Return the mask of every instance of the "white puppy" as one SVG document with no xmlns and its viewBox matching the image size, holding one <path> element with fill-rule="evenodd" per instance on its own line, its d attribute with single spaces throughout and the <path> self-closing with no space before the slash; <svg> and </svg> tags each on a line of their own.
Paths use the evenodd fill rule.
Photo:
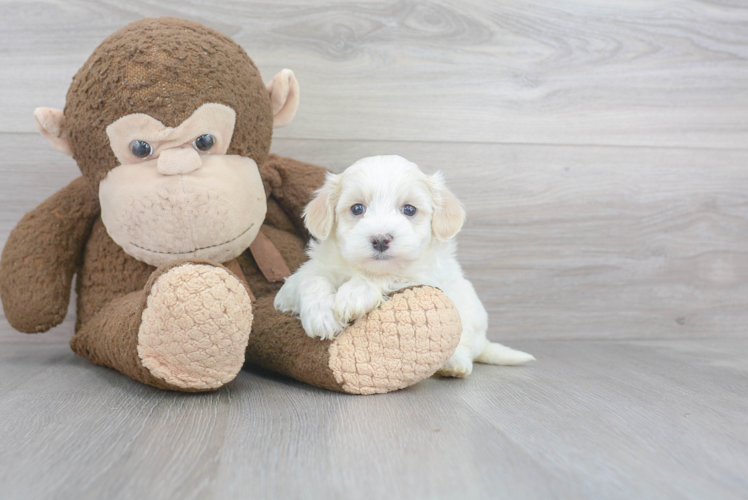
<svg viewBox="0 0 748 500">
<path fill-rule="evenodd" d="M 471 374 L 473 361 L 503 365 L 516 365 L 535 359 L 531 355 L 488 341 L 486 335 L 488 316 L 471 283 L 466 279 L 455 257 L 456 245 L 454 238 L 463 225 L 465 212 L 457 198 L 446 188 L 441 174 L 426 175 L 413 163 L 399 156 L 377 156 L 359 160 L 339 175 L 328 174 L 326 182 L 306 208 L 304 214 L 306 226 L 314 238 L 308 249 L 309 260 L 288 278 L 276 296 L 274 304 L 276 309 L 298 315 L 308 336 L 326 339 L 333 338 L 351 322 L 378 306 L 393 291 L 413 285 L 428 285 L 440 288 L 455 304 L 460 314 L 463 329 L 460 342 L 453 356 L 438 372 L 443 375 L 461 377 Z"/>
</svg>

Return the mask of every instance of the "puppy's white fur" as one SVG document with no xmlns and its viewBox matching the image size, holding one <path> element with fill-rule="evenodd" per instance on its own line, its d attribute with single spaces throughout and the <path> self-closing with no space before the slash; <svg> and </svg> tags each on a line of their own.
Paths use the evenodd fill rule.
<svg viewBox="0 0 748 500">
<path fill-rule="evenodd" d="M 471 374 L 473 361 L 503 365 L 516 365 L 535 359 L 532 355 L 487 341 L 488 316 L 471 283 L 466 279 L 455 257 L 456 245 L 454 238 L 463 225 L 465 213 L 461 204 L 446 187 L 440 172 L 428 177 L 413 163 L 399 156 L 377 156 L 359 160 L 339 175 L 328 174 L 327 180 L 304 211 L 305 224 L 314 238 L 308 249 L 309 260 L 290 276 L 276 296 L 274 304 L 276 309 L 298 315 L 308 336 L 326 339 L 333 338 L 352 321 L 361 317 L 384 301 L 390 292 L 413 285 L 428 285 L 440 288 L 454 303 L 460 314 L 463 329 L 460 342 L 453 356 L 440 370 L 441 375 L 461 377 Z M 374 238 L 383 234 L 390 243 L 386 251 L 377 250 L 373 244 Z M 351 208 L 357 204 L 363 205 L 366 211 L 361 215 L 354 215 Z M 414 216 L 403 214 L 405 204 L 417 208 Z"/>
</svg>

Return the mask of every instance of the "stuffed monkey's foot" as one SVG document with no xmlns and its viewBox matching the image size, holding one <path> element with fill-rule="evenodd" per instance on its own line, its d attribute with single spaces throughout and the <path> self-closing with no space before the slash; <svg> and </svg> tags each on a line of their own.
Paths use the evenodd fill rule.
<svg viewBox="0 0 748 500">
<path fill-rule="evenodd" d="M 329 366 L 336 380 L 344 392 L 359 394 L 385 393 L 407 387 L 433 375 L 450 357 L 459 343 L 462 329 L 459 314 L 451 301 L 438 289 L 424 286 L 407 289 L 395 293 L 392 298 L 344 330 L 332 343 L 329 349 Z"/>
<path fill-rule="evenodd" d="M 190 391 L 208 390 L 218 388 L 234 379 L 243 364 L 253 318 L 251 301 L 247 290 L 239 280 L 224 268 L 205 264 L 186 263 L 170 269 L 156 278 L 151 285 L 138 334 L 137 352 L 142 364 L 154 376 L 177 388 Z"/>
</svg>

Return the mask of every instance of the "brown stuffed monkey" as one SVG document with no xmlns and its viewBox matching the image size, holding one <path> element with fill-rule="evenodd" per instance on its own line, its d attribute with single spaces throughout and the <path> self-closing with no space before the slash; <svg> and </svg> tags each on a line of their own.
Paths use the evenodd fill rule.
<svg viewBox="0 0 748 500">
<path fill-rule="evenodd" d="M 331 341 L 308 338 L 297 319 L 274 310 L 272 301 L 284 278 L 304 261 L 305 232 L 300 213 L 324 179 L 324 168 L 268 154 L 273 128 L 290 123 L 299 103 L 299 88 L 292 72 L 284 69 L 266 85 L 245 51 L 226 36 L 197 23 L 171 18 L 137 20 L 106 39 L 76 74 L 68 92 L 64 111 L 40 108 L 34 112 L 40 130 L 56 149 L 74 157 L 83 175 L 26 215 L 11 233 L 0 258 L 0 294 L 7 319 L 18 331 L 45 332 L 65 319 L 73 276 L 77 274 L 77 321 L 72 350 L 95 363 L 115 369 L 148 385 L 180 391 L 214 390 L 233 380 L 246 361 L 320 387 L 357 394 L 383 393 L 406 387 L 433 374 L 449 357 L 460 339 L 460 317 L 451 302 L 438 290 L 424 286 L 401 291 Z"/>
</svg>

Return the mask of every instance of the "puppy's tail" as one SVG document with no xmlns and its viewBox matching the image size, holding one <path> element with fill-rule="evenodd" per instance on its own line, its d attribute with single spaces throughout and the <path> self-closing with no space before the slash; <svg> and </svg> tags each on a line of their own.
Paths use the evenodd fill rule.
<svg viewBox="0 0 748 500">
<path fill-rule="evenodd" d="M 497 343 L 488 342 L 483 352 L 475 358 L 475 362 L 498 365 L 508 365 L 510 366 L 523 364 L 536 359 L 530 354 L 521 351 L 515 350 Z"/>
</svg>

